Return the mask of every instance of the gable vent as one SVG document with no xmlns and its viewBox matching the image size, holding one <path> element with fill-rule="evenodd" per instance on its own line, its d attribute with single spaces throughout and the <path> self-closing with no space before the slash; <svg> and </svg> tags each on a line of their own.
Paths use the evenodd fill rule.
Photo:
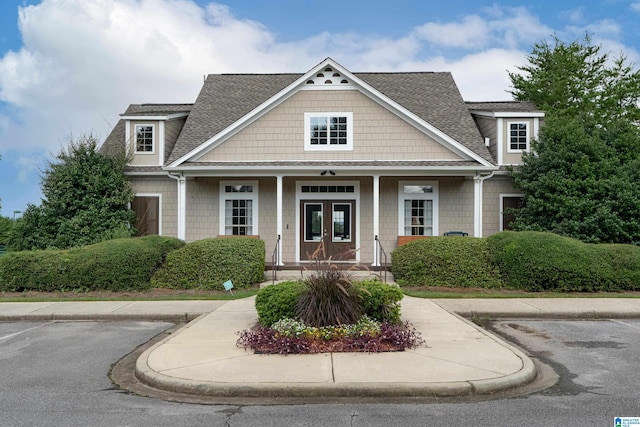
<svg viewBox="0 0 640 427">
<path fill-rule="evenodd" d="M 343 76 L 340 72 L 336 71 L 331 67 L 325 67 L 323 70 L 316 73 L 315 77 L 310 78 L 306 81 L 306 85 L 313 85 L 315 86 L 314 90 L 319 89 L 324 86 L 331 85 L 340 85 L 341 88 L 350 85 L 350 81 Z"/>
</svg>

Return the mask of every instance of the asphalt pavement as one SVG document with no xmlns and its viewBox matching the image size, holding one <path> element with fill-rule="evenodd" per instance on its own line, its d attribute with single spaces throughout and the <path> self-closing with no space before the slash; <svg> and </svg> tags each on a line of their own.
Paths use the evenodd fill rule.
<svg viewBox="0 0 640 427">
<path fill-rule="evenodd" d="M 640 318 L 640 299 L 610 298 L 452 299 L 424 299 L 405 297 L 402 301 L 402 319 L 410 321 L 426 341 L 426 345 L 416 349 L 389 353 L 329 353 L 309 355 L 258 355 L 235 346 L 237 332 L 255 325 L 257 318 L 254 306 L 255 297 L 230 301 L 131 301 L 0 303 L 0 320 L 8 321 L 79 320 L 157 320 L 187 323 L 182 328 L 148 349 L 138 358 L 135 369 L 137 377 L 144 383 L 163 390 L 210 396 L 241 397 L 294 397 L 309 396 L 342 397 L 460 396 L 491 393 L 524 385 L 534 380 L 537 374 L 535 364 L 517 348 L 473 323 L 466 318 L 589 318 Z"/>
</svg>

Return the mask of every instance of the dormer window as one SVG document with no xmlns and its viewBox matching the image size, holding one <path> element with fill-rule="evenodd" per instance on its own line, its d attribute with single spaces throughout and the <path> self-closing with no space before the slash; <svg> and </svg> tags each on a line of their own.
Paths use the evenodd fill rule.
<svg viewBox="0 0 640 427">
<path fill-rule="evenodd" d="M 340 112 L 336 113 L 305 113 L 304 117 L 305 121 L 305 150 L 309 151 L 334 150 L 353 150 L 353 113 L 349 112 Z"/>
<path fill-rule="evenodd" d="M 135 127 L 135 153 L 154 154 L 154 125 L 150 124 L 136 124 Z"/>
<path fill-rule="evenodd" d="M 529 141 L 528 122 L 513 122 L 509 124 L 509 143 L 508 152 L 517 152 L 528 151 L 529 147 Z"/>
</svg>

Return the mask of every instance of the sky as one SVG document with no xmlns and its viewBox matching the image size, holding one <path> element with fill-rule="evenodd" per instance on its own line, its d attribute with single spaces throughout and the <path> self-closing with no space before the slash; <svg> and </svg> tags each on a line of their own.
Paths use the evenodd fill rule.
<svg viewBox="0 0 640 427">
<path fill-rule="evenodd" d="M 329 56 L 353 72 L 398 71 L 451 71 L 466 101 L 510 100 L 508 71 L 515 72 L 525 64 L 534 44 L 557 36 L 565 42 L 581 40 L 590 32 L 594 44 L 616 57 L 623 53 L 631 63 L 640 64 L 640 0 L 549 1 L 463 0 L 345 0 L 338 2 L 307 0 L 245 0 L 213 2 L 206 0 L 1 0 L 0 13 L 0 216 L 19 217 L 29 203 L 41 204 L 40 177 L 47 163 L 73 140 L 88 133 L 103 141 L 130 103 L 194 103 L 206 73 L 254 73 L 305 72 Z"/>
</svg>

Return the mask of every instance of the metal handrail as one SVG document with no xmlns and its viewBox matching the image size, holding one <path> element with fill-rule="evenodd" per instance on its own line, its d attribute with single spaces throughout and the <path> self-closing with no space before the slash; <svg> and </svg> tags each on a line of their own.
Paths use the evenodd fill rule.
<svg viewBox="0 0 640 427">
<path fill-rule="evenodd" d="M 274 284 L 277 279 L 277 273 L 278 267 L 280 263 L 279 251 L 280 245 L 281 235 L 277 235 L 277 239 L 275 247 L 271 257 L 272 263 L 272 284 Z"/>
<path fill-rule="evenodd" d="M 382 268 L 384 272 L 384 280 L 383 278 L 384 283 L 387 283 L 387 255 L 383 248 L 379 238 L 378 239 L 378 235 L 375 235 L 375 239 L 378 252 L 378 263 L 380 263 L 380 259 L 382 254 L 384 257 L 384 268 L 381 264 L 379 268 Z M 382 280 L 382 273 L 380 273 L 380 276 Z"/>
</svg>

